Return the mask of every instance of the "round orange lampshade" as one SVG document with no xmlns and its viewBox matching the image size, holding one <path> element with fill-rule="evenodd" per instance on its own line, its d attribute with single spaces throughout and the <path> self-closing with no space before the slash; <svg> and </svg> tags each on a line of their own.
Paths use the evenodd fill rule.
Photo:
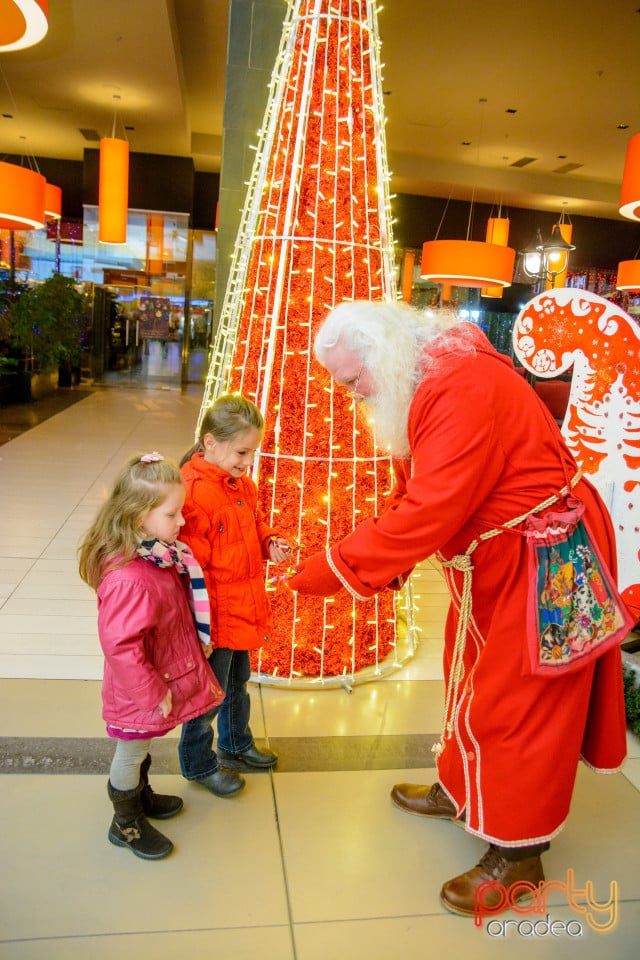
<svg viewBox="0 0 640 960">
<path fill-rule="evenodd" d="M 43 39 L 48 29 L 48 0 L 0 0 L 0 51 L 4 52 L 22 49 L 35 45 Z"/>
<path fill-rule="evenodd" d="M 619 209 L 620 214 L 629 219 L 640 220 L 640 133 L 636 133 L 628 142 L 620 196 Z"/>
<path fill-rule="evenodd" d="M 618 270 L 616 288 L 619 290 L 640 290 L 640 260 L 629 260 L 618 263 Z"/>
<path fill-rule="evenodd" d="M 61 217 L 62 205 L 62 192 L 61 188 L 46 181 L 45 186 L 45 217 L 48 219 L 58 219 Z"/>
<path fill-rule="evenodd" d="M 0 228 L 14 230 L 40 229 L 44 226 L 45 188 L 45 177 L 28 168 L 1 161 L 0 166 Z"/>
<path fill-rule="evenodd" d="M 128 192 L 129 146 L 125 140 L 114 138 L 101 138 L 100 143 L 99 186 L 99 241 L 107 243 L 126 243 L 126 238 L 128 211 Z"/>
<path fill-rule="evenodd" d="M 421 279 L 428 279 L 438 283 L 444 283 L 464 287 L 489 287 L 494 286 L 507 287 L 511 285 L 515 258 L 515 250 L 500 244 L 472 241 L 444 240 L 426 242 L 423 246 L 421 265 Z"/>
</svg>

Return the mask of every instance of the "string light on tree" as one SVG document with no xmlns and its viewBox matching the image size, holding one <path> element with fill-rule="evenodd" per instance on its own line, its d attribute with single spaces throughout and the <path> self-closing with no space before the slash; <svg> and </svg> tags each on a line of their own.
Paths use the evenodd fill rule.
<svg viewBox="0 0 640 960">
<path fill-rule="evenodd" d="M 265 438 L 254 468 L 263 507 L 272 524 L 312 554 L 349 533 L 360 518 L 381 511 L 392 484 L 391 460 L 377 451 L 351 399 L 312 358 L 315 329 L 334 305 L 349 299 L 395 299 L 392 226 L 384 128 L 377 12 L 371 0 L 290 0 L 232 262 L 201 412 L 224 390 L 240 391 L 259 406 L 265 419 Z M 409 587 L 397 598 L 388 590 L 366 602 L 356 602 L 346 590 L 329 599 L 296 596 L 282 582 L 275 567 L 268 572 L 276 634 L 252 665 L 260 679 L 284 683 L 307 682 L 323 684 L 378 674 L 412 655 L 414 640 L 413 614 Z"/>
</svg>

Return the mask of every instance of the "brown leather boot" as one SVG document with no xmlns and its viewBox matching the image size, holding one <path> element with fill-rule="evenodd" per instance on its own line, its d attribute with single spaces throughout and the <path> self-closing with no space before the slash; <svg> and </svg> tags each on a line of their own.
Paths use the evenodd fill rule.
<svg viewBox="0 0 640 960">
<path fill-rule="evenodd" d="M 475 913 L 483 908 L 491 915 L 506 909 L 515 901 L 531 898 L 532 892 L 526 888 L 519 891 L 514 890 L 513 897 L 508 892 L 512 886 L 523 883 L 537 885 L 545 880 L 540 856 L 532 856 L 518 860 L 507 859 L 496 847 L 491 845 L 478 864 L 471 870 L 446 882 L 441 889 L 440 898 L 442 904 L 450 911 L 459 915 L 473 917 Z M 485 888 L 475 897 L 479 887 L 486 882 L 491 885 Z"/>
<path fill-rule="evenodd" d="M 438 782 L 431 786 L 403 783 L 395 785 L 391 792 L 391 798 L 393 803 L 404 811 L 415 815 L 446 819 L 456 819 L 456 809 Z"/>
</svg>

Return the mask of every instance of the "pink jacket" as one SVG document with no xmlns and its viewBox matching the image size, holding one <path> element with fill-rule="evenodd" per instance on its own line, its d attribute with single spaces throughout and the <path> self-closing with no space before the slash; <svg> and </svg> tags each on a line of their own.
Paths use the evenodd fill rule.
<svg viewBox="0 0 640 960">
<path fill-rule="evenodd" d="M 184 722 L 200 715 L 222 702 L 224 696 L 210 668 L 197 635 L 187 594 L 188 584 L 173 567 L 161 568 L 137 556 L 124 566 L 108 573 L 98 587 L 98 628 L 100 641 L 105 658 L 102 692 L 104 720 L 117 726 L 149 732 L 155 736 L 163 734 Z M 172 711 L 166 719 L 157 708 L 169 689 L 172 693 Z"/>
</svg>

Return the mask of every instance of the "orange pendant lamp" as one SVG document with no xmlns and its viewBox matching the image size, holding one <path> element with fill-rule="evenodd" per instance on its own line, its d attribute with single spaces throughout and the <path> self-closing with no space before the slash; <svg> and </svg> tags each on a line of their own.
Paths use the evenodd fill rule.
<svg viewBox="0 0 640 960">
<path fill-rule="evenodd" d="M 508 229 L 509 220 L 505 218 L 494 218 L 496 223 L 488 225 L 487 238 L 484 242 L 470 240 L 473 205 L 472 199 L 466 240 L 433 240 L 423 244 L 420 276 L 433 282 L 456 287 L 482 288 L 502 288 L 511 286 L 515 261 L 516 251 L 506 245 L 506 238 L 502 240 L 504 225 Z M 487 98 L 480 98 L 479 103 L 482 111 L 478 147 L 481 141 L 482 121 Z"/>
<path fill-rule="evenodd" d="M 164 252 L 164 217 L 160 214 L 148 214 L 147 219 L 146 254 L 146 272 L 151 275 L 158 275 L 163 272 Z"/>
<path fill-rule="evenodd" d="M 428 279 L 434 282 L 456 286 L 478 288 L 498 286 L 507 287 L 511 285 L 515 258 L 515 250 L 501 244 L 464 240 L 436 240 L 426 242 L 423 246 L 421 264 L 421 279 Z"/>
<path fill-rule="evenodd" d="M 0 0 L 0 52 L 6 52 L 24 49 L 39 43 L 44 37 L 48 30 L 48 0 Z"/>
<path fill-rule="evenodd" d="M 129 146 L 127 141 L 113 137 L 100 139 L 99 186 L 99 207 L 98 211 L 99 227 L 98 236 L 99 242 L 119 244 L 126 242 L 128 211 Z"/>
<path fill-rule="evenodd" d="M 619 262 L 618 267 L 616 289 L 623 291 L 640 291 L 640 260 L 635 259 Z"/>
<path fill-rule="evenodd" d="M 0 229 L 20 230 L 35 229 L 42 229 L 45 222 L 45 192 L 46 182 L 44 176 L 28 168 L 0 160 Z"/>
<path fill-rule="evenodd" d="M 508 243 L 508 238 L 510 222 L 509 218 L 497 217 L 488 219 L 486 235 L 486 242 L 498 244 L 506 247 Z M 504 287 L 499 286 L 481 288 L 481 296 L 489 298 L 497 299 L 502 297 Z"/>
<path fill-rule="evenodd" d="M 413 278 L 415 262 L 415 253 L 411 250 L 406 250 L 403 259 L 401 288 L 402 300 L 410 304 L 412 298 Z"/>
<path fill-rule="evenodd" d="M 619 211 L 622 216 L 634 220 L 640 220 L 640 133 L 637 133 L 628 140 L 619 204 Z"/>
<path fill-rule="evenodd" d="M 45 182 L 45 204 L 44 211 L 46 219 L 60 219 L 62 208 L 62 192 L 61 188 L 48 182 Z"/>
</svg>

